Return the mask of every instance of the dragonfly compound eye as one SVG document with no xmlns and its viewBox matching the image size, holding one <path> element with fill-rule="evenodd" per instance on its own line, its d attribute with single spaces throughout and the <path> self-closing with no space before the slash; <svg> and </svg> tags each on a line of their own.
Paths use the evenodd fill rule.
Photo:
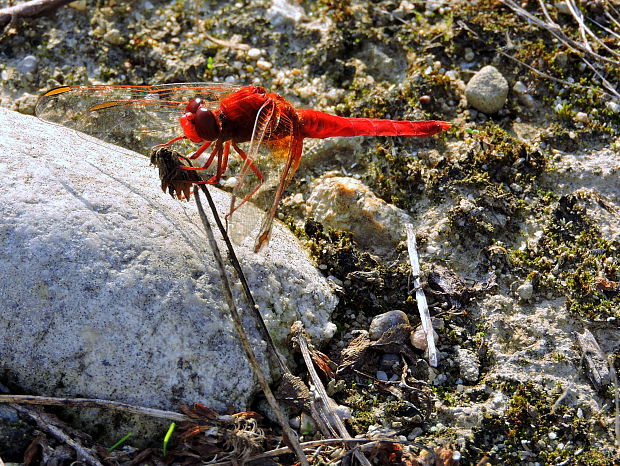
<svg viewBox="0 0 620 466">
<path fill-rule="evenodd" d="M 216 117 L 213 112 L 201 106 L 196 112 L 196 116 L 194 121 L 197 133 L 203 140 L 210 141 L 217 139 L 220 133 L 219 125 Z"/>
<path fill-rule="evenodd" d="M 187 104 L 186 108 L 186 112 L 189 113 L 195 114 L 200 107 L 202 102 L 203 101 L 199 98 L 195 98 Z"/>
</svg>

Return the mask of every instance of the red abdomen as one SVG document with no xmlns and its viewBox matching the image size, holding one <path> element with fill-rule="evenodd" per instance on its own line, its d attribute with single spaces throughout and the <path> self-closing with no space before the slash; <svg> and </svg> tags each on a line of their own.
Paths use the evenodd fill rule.
<svg viewBox="0 0 620 466">
<path fill-rule="evenodd" d="M 314 110 L 298 110 L 301 122 L 301 133 L 303 137 L 314 138 L 323 138 L 341 136 L 401 136 L 416 137 L 431 136 L 451 127 L 451 123 L 443 121 L 405 121 L 359 118 L 340 117 Z"/>
</svg>

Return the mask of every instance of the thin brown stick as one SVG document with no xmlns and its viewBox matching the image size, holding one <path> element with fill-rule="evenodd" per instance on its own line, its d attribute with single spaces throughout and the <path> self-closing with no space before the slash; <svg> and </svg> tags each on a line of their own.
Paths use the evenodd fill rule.
<svg viewBox="0 0 620 466">
<path fill-rule="evenodd" d="M 19 19 L 28 18 L 32 18 L 43 15 L 53 10 L 72 2 L 73 0 L 33 0 L 31 1 L 0 9 L 0 27 L 10 23 L 12 23 Z"/>
<path fill-rule="evenodd" d="M 288 420 L 279 406 L 256 357 L 242 324 L 241 319 L 236 306 L 220 252 L 212 230 L 201 203 L 199 196 L 200 192 L 198 186 L 194 186 L 194 195 L 200 217 L 206 232 L 209 243 L 219 269 L 222 286 L 234 326 L 252 369 L 258 379 L 259 383 L 268 402 L 275 414 L 281 426 L 286 443 L 293 449 L 301 465 L 309 466 L 304 452 L 299 443 L 297 437 L 288 424 Z"/>
<path fill-rule="evenodd" d="M 59 427 L 56 425 L 59 421 L 55 420 L 45 413 L 16 404 L 11 406 L 19 412 L 32 418 L 36 423 L 38 428 L 50 434 L 58 440 L 74 449 L 78 460 L 83 462 L 91 466 L 103 466 L 101 462 L 94 457 L 91 451 L 72 438 Z"/>
<path fill-rule="evenodd" d="M 107 400 L 86 398 L 73 398 L 51 397 L 27 395 L 0 395 L 0 404 L 6 403 L 36 405 L 50 406 L 81 407 L 104 408 L 122 411 L 133 414 L 138 414 L 156 418 L 169 420 L 175 422 L 192 421 L 193 419 L 183 414 L 175 412 L 137 406 L 124 403 Z"/>
<path fill-rule="evenodd" d="M 217 209 L 208 190 L 203 184 L 202 189 L 206 197 L 212 212 L 213 217 L 227 248 L 230 262 L 235 270 L 240 281 L 252 313 L 258 325 L 261 332 L 261 336 L 265 339 L 272 353 L 276 359 L 283 373 L 291 373 L 284 358 L 277 349 L 252 294 L 242 269 L 230 240 L 227 234 L 226 229 L 218 215 Z"/>
</svg>

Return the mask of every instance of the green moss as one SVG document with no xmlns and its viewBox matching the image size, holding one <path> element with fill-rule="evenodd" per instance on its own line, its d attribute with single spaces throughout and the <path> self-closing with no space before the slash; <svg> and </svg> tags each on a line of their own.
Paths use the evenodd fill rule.
<svg viewBox="0 0 620 466">
<path fill-rule="evenodd" d="M 598 202 L 595 195 L 586 191 L 560 197 L 547 218 L 547 223 L 538 242 L 521 250 L 512 250 L 511 255 L 513 264 L 518 267 L 523 275 L 533 281 L 539 290 L 548 290 L 567 298 L 567 310 L 572 313 L 594 320 L 604 320 L 610 317 L 620 318 L 620 267 L 617 260 L 620 247 L 618 242 L 605 239 L 590 216 L 581 201 L 588 200 Z"/>
<path fill-rule="evenodd" d="M 386 390 L 377 390 L 377 385 L 368 379 L 368 384 L 361 384 L 349 381 L 344 391 L 339 394 L 338 401 L 352 409 L 352 419 L 351 423 L 355 434 L 365 434 L 371 425 L 389 425 L 404 432 L 408 432 L 415 427 L 421 425 L 424 419 L 429 413 L 424 411 L 430 409 L 430 394 L 423 389 L 416 395 L 415 403 L 409 401 L 397 399 Z"/>
<path fill-rule="evenodd" d="M 315 221 L 307 221 L 304 234 L 307 241 L 307 246 L 313 258 L 326 275 L 333 275 L 345 283 L 347 293 L 342 296 L 334 315 L 336 323 L 347 309 L 362 309 L 364 316 L 369 317 L 398 308 L 408 314 L 417 314 L 416 300 L 410 299 L 410 266 L 406 263 L 384 264 L 370 254 L 359 250 L 352 241 L 351 233 L 323 229 L 322 225 Z"/>
<path fill-rule="evenodd" d="M 511 465 L 522 464 L 531 461 L 553 464 L 567 460 L 577 461 L 575 464 L 585 464 L 575 458 L 583 459 L 588 458 L 594 462 L 586 464 L 611 464 L 611 454 L 600 452 L 595 443 L 601 440 L 596 424 L 588 421 L 584 415 L 579 416 L 576 408 L 562 404 L 554 405 L 563 390 L 560 386 L 550 393 L 535 387 L 532 383 L 521 384 L 507 383 L 502 388 L 511 398 L 507 408 L 501 415 L 493 415 L 485 418 L 480 429 L 475 432 L 474 438 L 468 445 L 464 456 L 478 457 L 489 456 L 492 463 Z"/>
</svg>

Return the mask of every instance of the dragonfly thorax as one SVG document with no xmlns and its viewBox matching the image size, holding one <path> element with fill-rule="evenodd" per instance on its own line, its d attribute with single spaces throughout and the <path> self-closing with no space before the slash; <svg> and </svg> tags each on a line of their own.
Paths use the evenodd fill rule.
<svg viewBox="0 0 620 466">
<path fill-rule="evenodd" d="M 217 115 L 212 111 L 204 107 L 200 98 L 196 98 L 189 102 L 186 107 L 186 113 L 180 119 L 185 136 L 194 142 L 198 143 L 204 141 L 212 141 L 218 138 L 221 132 L 221 124 Z"/>
</svg>

